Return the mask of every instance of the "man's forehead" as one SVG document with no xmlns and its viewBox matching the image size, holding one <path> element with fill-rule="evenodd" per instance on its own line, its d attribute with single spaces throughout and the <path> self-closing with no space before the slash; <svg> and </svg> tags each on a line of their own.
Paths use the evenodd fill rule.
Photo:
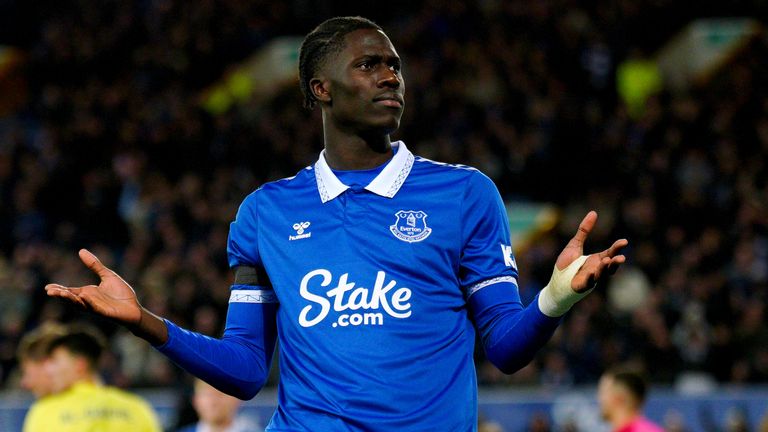
<svg viewBox="0 0 768 432">
<path fill-rule="evenodd" d="M 26 360 L 21 363 L 21 371 L 33 371 L 37 372 L 37 371 L 45 366 L 46 362 L 45 360 Z"/>
<path fill-rule="evenodd" d="M 52 358 L 73 358 L 76 356 L 66 348 L 62 346 L 60 346 L 55 348 L 51 351 L 50 356 Z"/>
<path fill-rule="evenodd" d="M 388 37 L 383 31 L 374 29 L 360 29 L 348 33 L 345 37 L 344 51 L 353 56 L 369 54 L 379 54 L 388 53 L 397 56 L 397 52 Z"/>
</svg>

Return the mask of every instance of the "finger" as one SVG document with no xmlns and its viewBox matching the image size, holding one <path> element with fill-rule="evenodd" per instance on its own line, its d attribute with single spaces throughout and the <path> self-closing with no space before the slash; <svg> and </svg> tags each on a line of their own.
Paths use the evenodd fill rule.
<svg viewBox="0 0 768 432">
<path fill-rule="evenodd" d="M 622 249 L 628 245 L 628 240 L 624 239 L 621 239 L 614 242 L 609 248 L 604 251 L 600 252 L 599 255 L 601 259 L 605 257 L 613 257 Z"/>
<path fill-rule="evenodd" d="M 587 280 L 587 287 L 591 288 L 595 286 L 601 278 L 605 269 L 606 269 L 610 262 L 610 258 L 605 258 L 600 260 L 594 271 L 589 274 Z"/>
<path fill-rule="evenodd" d="M 606 257 L 602 258 L 596 263 L 594 267 L 587 270 L 581 275 L 577 274 L 578 278 L 574 277 L 573 288 L 577 290 L 581 288 L 585 289 L 589 289 L 594 287 L 605 278 L 615 273 L 618 268 L 626 261 L 626 257 L 623 254 L 615 257 Z"/>
<path fill-rule="evenodd" d="M 581 222 L 576 233 L 573 238 L 569 242 L 568 247 L 583 247 L 584 244 L 589 234 L 594 227 L 596 223 L 597 219 L 597 213 L 594 211 L 590 211 L 584 218 Z"/>
<path fill-rule="evenodd" d="M 614 257 L 604 257 L 597 260 L 590 259 L 574 277 L 572 284 L 572 288 L 578 292 L 582 292 L 595 287 L 599 283 L 608 276 L 614 274 L 619 267 L 626 261 L 625 255 L 619 255 Z"/>
<path fill-rule="evenodd" d="M 78 254 L 82 262 L 102 279 L 113 274 L 113 272 L 103 265 L 99 259 L 92 253 L 86 249 L 81 249 Z"/>
<path fill-rule="evenodd" d="M 609 275 L 613 275 L 624 262 L 626 262 L 626 257 L 623 255 L 617 255 L 619 256 L 612 257 L 611 262 L 607 265 L 606 269 L 606 273 Z"/>
<path fill-rule="evenodd" d="M 596 269 L 594 271 L 586 273 L 578 274 L 573 278 L 571 285 L 572 289 L 578 293 L 582 293 L 590 289 L 594 288 L 596 284 L 600 277 L 600 270 Z"/>
<path fill-rule="evenodd" d="M 78 304 L 82 307 L 87 308 L 87 304 L 75 293 L 79 292 L 80 288 L 67 288 L 60 285 L 50 284 L 45 287 L 47 295 L 53 297 L 57 297 L 64 298 Z"/>
<path fill-rule="evenodd" d="M 598 283 L 602 281 L 608 274 L 609 269 L 611 265 L 612 259 L 606 257 L 601 259 L 595 271 L 591 276 L 589 282 L 589 287 L 596 287 Z"/>
<path fill-rule="evenodd" d="M 66 287 L 62 285 L 58 284 L 47 284 L 45 287 L 46 291 L 55 289 L 67 291 L 72 292 L 76 295 L 78 295 L 82 291 L 83 287 Z"/>
</svg>

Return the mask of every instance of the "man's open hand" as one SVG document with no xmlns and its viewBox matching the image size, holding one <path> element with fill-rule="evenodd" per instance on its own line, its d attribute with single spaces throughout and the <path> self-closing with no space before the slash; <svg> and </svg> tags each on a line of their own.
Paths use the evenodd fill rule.
<svg viewBox="0 0 768 432">
<path fill-rule="evenodd" d="M 616 241 L 607 249 L 601 252 L 589 255 L 587 259 L 572 279 L 571 288 L 578 293 L 583 293 L 594 287 L 601 278 L 612 274 L 626 261 L 626 257 L 619 252 L 629 243 L 625 238 Z M 595 226 L 598 214 L 594 211 L 590 211 L 581 222 L 575 235 L 559 255 L 556 261 L 556 268 L 561 271 L 578 258 L 585 254 L 583 250 L 584 244 L 589 234 Z"/>
<path fill-rule="evenodd" d="M 45 288 L 48 295 L 54 297 L 60 297 L 71 301 L 89 310 L 127 325 L 136 325 L 141 319 L 141 308 L 135 292 L 129 284 L 113 271 L 103 265 L 97 257 L 86 249 L 81 249 L 78 256 L 86 266 L 99 276 L 100 280 L 99 285 L 88 285 L 77 287 L 68 287 L 57 284 L 48 284 Z"/>
</svg>

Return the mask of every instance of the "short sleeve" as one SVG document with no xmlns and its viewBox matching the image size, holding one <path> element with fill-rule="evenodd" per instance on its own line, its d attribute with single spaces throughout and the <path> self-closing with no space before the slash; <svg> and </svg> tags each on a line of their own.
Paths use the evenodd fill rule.
<svg viewBox="0 0 768 432">
<path fill-rule="evenodd" d="M 230 226 L 227 248 L 228 260 L 229 266 L 233 268 L 239 266 L 250 266 L 258 268 L 263 267 L 258 248 L 258 208 L 257 191 L 249 195 L 242 203 L 239 208 L 235 219 Z"/>
<path fill-rule="evenodd" d="M 509 224 L 505 206 L 494 183 L 486 176 L 478 171 L 474 171 L 468 180 L 462 203 L 461 217 L 462 225 L 462 248 L 459 273 L 460 284 L 467 298 L 484 287 L 503 282 L 517 283 L 517 267 L 512 252 Z"/>
</svg>

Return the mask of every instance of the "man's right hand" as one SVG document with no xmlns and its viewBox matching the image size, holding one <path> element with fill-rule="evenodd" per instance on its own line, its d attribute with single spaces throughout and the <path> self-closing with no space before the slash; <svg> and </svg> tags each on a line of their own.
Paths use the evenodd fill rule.
<svg viewBox="0 0 768 432">
<path fill-rule="evenodd" d="M 158 317 L 145 310 L 140 304 L 133 288 L 116 273 L 103 265 L 97 257 L 86 249 L 81 249 L 78 254 L 82 262 L 90 269 L 100 277 L 99 285 L 88 285 L 77 287 L 68 287 L 57 284 L 49 284 L 45 286 L 48 296 L 64 298 L 100 315 L 114 320 L 126 326 L 130 331 L 156 345 L 165 342 L 167 338 L 167 329 L 164 322 Z"/>
</svg>

